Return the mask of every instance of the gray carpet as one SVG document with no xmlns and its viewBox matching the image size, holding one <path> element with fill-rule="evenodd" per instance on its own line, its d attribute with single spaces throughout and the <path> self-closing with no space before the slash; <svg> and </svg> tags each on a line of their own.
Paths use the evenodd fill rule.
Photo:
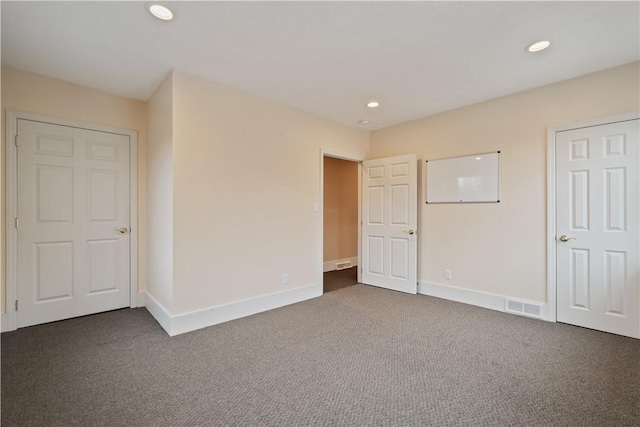
<svg viewBox="0 0 640 427">
<path fill-rule="evenodd" d="M 167 336 L 144 309 L 128 309 L 23 329 L 2 335 L 2 374 L 1 383 L 2 425 L 11 426 L 203 426 L 316 425 L 339 426 L 370 425 L 497 425 L 638 426 L 640 422 L 640 341 L 571 326 L 544 322 L 423 296 L 412 296 L 357 284 L 316 299 L 171 338 Z"/>
</svg>

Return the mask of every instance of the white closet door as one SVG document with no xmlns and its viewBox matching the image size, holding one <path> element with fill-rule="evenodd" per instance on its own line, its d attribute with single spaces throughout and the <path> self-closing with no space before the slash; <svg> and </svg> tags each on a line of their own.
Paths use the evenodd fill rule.
<svg viewBox="0 0 640 427">
<path fill-rule="evenodd" d="M 556 133 L 557 279 L 557 321 L 633 337 L 640 337 L 640 215 L 639 206 L 640 192 L 639 165 L 640 159 L 639 120 L 622 122 Z"/>
<path fill-rule="evenodd" d="M 129 161 L 129 137 L 115 134 L 20 119 L 18 123 L 18 298 L 17 327 L 23 327 L 130 306 Z"/>
</svg>

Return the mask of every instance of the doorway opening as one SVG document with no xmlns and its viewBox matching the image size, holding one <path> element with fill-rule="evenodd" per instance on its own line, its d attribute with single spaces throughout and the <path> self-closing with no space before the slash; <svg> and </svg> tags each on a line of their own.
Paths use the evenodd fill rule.
<svg viewBox="0 0 640 427">
<path fill-rule="evenodd" d="M 323 155 L 323 208 L 322 212 L 323 236 L 323 293 L 331 292 L 358 284 L 359 210 L 359 182 L 360 166 L 358 161 Z"/>
</svg>

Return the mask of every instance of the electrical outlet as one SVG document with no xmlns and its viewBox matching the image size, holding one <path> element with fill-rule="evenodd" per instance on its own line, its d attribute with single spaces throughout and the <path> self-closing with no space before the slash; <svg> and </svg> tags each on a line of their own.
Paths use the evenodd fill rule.
<svg viewBox="0 0 640 427">
<path fill-rule="evenodd" d="M 447 280 L 451 280 L 451 276 L 452 274 L 451 270 L 447 269 L 445 269 L 444 272 L 444 279 Z"/>
<path fill-rule="evenodd" d="M 289 282 L 289 275 L 288 273 L 284 273 L 282 276 L 282 284 L 288 284 Z"/>
</svg>

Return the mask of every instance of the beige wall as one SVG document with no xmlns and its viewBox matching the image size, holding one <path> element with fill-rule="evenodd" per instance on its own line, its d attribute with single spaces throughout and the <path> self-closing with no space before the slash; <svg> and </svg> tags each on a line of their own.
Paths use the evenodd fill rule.
<svg viewBox="0 0 640 427">
<path fill-rule="evenodd" d="M 423 160 L 502 150 L 500 204 L 424 205 L 424 188 L 420 188 L 419 219 L 419 279 L 427 282 L 450 285 L 485 292 L 542 302 L 546 301 L 546 132 L 548 126 L 640 110 L 639 62 L 604 71 L 383 129 L 371 133 L 370 158 L 415 153 Z M 443 280 L 443 269 L 452 269 L 452 281 Z"/>
<path fill-rule="evenodd" d="M 320 147 L 357 156 L 366 156 L 370 139 L 368 132 L 341 125 L 272 101 L 181 73 L 174 73 L 174 143 L 173 150 L 174 184 L 174 314 L 266 295 L 298 287 L 321 283 L 321 241 L 319 215 L 313 208 L 320 198 Z M 289 273 L 290 284 L 281 284 L 282 273 Z"/>
<path fill-rule="evenodd" d="M 138 247 L 139 272 L 138 277 L 139 289 L 145 289 L 146 267 L 145 249 L 146 187 L 146 136 L 147 132 L 146 119 L 146 103 L 46 77 L 2 66 L 1 82 L 2 124 L 2 157 L 3 169 L 6 149 L 5 140 L 6 109 L 26 111 L 39 114 L 134 130 L 138 131 L 138 231 L 140 243 Z M 0 230 L 2 237 L 2 305 L 4 313 L 6 291 L 5 260 L 6 246 L 4 213 L 6 209 L 5 173 L 1 177 L 3 219 Z"/>
<path fill-rule="evenodd" d="M 151 270 L 150 292 L 174 314 L 237 301 L 320 282 L 321 240 L 318 217 L 312 206 L 319 201 L 320 148 L 369 159 L 415 152 L 422 160 L 496 150 L 502 150 L 501 204 L 424 206 L 424 191 L 421 187 L 419 278 L 427 282 L 440 283 L 536 301 L 545 301 L 546 167 L 546 126 L 621 113 L 639 109 L 639 64 L 635 63 L 372 132 L 347 127 L 243 92 L 176 72 L 147 103 L 9 68 L 2 67 L 2 157 L 4 162 L 5 144 L 4 125 L 6 108 L 136 130 L 138 134 L 139 289 L 147 290 L 147 265 Z M 5 221 L 2 225 L 2 294 L 5 298 Z M 147 239 L 147 200 L 154 205 L 151 222 L 155 233 Z M 147 264 L 147 243 L 158 243 L 158 251 Z M 147 118 L 153 141 L 153 150 L 147 155 Z M 445 282 L 442 277 L 444 268 L 453 270 L 453 280 Z M 2 174 L 2 214 L 5 210 L 5 182 Z M 147 178 L 154 181 L 153 192 L 147 198 Z M 290 274 L 290 284 L 281 285 L 282 273 Z M 172 234 L 160 232 L 173 222 Z M 147 174 L 146 161 L 154 163 Z"/>
<path fill-rule="evenodd" d="M 324 262 L 343 260 L 347 258 L 357 257 L 358 243 L 358 163 L 331 157 L 324 157 L 324 197 L 323 240 Z"/>
<path fill-rule="evenodd" d="M 368 132 L 347 127 L 280 104 L 177 72 L 166 80 L 147 103 L 14 69 L 2 67 L 2 117 L 4 126 L 6 108 L 134 130 L 138 131 L 139 233 L 139 290 L 146 290 L 173 314 L 255 297 L 320 282 L 321 273 L 319 214 L 313 211 L 313 204 L 319 202 L 320 147 L 360 157 L 367 156 Z M 281 285 L 282 273 L 290 273 L 290 284 Z M 5 283 L 3 255 L 2 292 L 4 301 Z M 3 175 L 2 212 L 5 208 L 4 179 Z M 2 231 L 3 254 L 5 241 L 3 222 Z M 5 144 L 3 131 L 2 136 L 3 160 Z M 150 144 L 147 154 L 147 131 Z"/>
<path fill-rule="evenodd" d="M 146 242 L 147 254 L 147 292 L 168 310 L 172 310 L 173 300 L 173 179 L 173 80 L 170 74 L 148 101 L 147 192 L 147 204 L 149 214 L 147 218 L 147 238 Z"/>
</svg>

